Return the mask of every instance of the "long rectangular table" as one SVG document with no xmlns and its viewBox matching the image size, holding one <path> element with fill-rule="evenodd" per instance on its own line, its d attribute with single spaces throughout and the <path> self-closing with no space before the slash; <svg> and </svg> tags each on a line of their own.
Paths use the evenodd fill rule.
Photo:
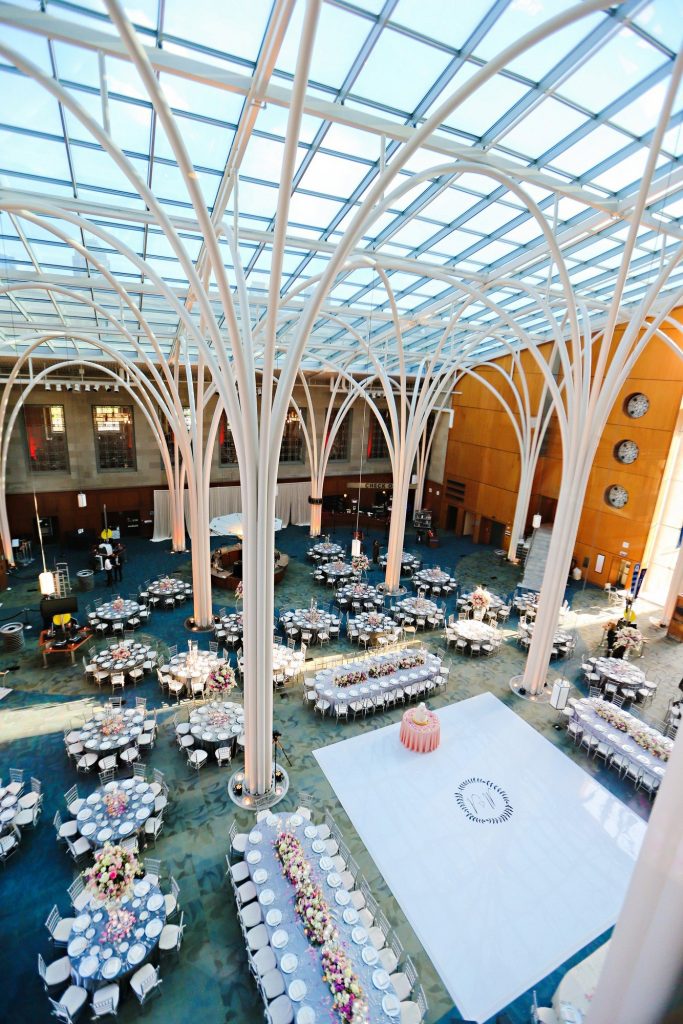
<svg viewBox="0 0 683 1024">
<path fill-rule="evenodd" d="M 382 1000 L 389 993 L 396 995 L 392 985 L 381 991 L 373 983 L 373 974 L 382 964 L 367 965 L 362 958 L 363 946 L 353 941 L 352 933 L 359 924 L 347 924 L 343 917 L 343 908 L 336 900 L 336 893 L 342 891 L 342 887 L 332 887 L 328 882 L 329 873 L 320 867 L 321 855 L 313 850 L 313 844 L 318 838 L 318 829 L 299 815 L 269 816 L 257 824 L 251 834 L 244 857 L 257 888 L 259 901 L 265 888 L 273 891 L 273 902 L 261 907 L 270 942 L 277 930 L 285 929 L 289 937 L 287 944 L 279 949 L 272 946 L 279 968 L 286 953 L 293 953 L 298 959 L 297 969 L 289 974 L 282 972 L 287 988 L 295 978 L 305 981 L 307 992 L 302 1002 L 294 1004 L 295 1013 L 304 1006 L 312 1006 L 319 1021 L 340 1020 L 334 1012 L 332 995 L 328 985 L 323 979 L 323 968 L 319 946 L 312 946 L 304 934 L 303 927 L 294 906 L 295 888 L 282 873 L 282 866 L 275 853 L 274 842 L 280 830 L 293 833 L 301 844 L 311 868 L 311 878 L 320 888 L 335 919 L 339 945 L 346 951 L 363 991 L 370 1021 L 396 1024 L 400 1014 L 391 1016 L 383 1009 Z M 267 915 L 270 909 L 278 909 L 283 916 L 275 926 L 268 923 Z M 262 855 L 256 863 L 249 855 L 256 850 Z M 267 871 L 267 878 L 258 883 L 259 870 Z"/>
</svg>

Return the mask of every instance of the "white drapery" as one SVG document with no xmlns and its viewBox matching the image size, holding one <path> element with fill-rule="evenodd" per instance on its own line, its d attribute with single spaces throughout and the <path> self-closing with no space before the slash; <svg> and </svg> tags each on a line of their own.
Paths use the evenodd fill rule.
<svg viewBox="0 0 683 1024">
<path fill-rule="evenodd" d="M 300 482 L 279 482 L 275 508 L 275 516 L 282 520 L 283 528 L 291 524 L 307 527 L 310 521 L 310 508 L 308 501 L 311 486 L 309 480 Z M 209 520 L 217 516 L 241 512 L 241 493 L 239 485 L 212 487 L 209 492 Z M 171 521 L 169 491 L 165 490 L 154 490 L 154 527 L 153 542 L 171 538 Z M 189 493 L 187 488 L 184 493 L 184 505 L 186 526 L 189 534 Z"/>
</svg>

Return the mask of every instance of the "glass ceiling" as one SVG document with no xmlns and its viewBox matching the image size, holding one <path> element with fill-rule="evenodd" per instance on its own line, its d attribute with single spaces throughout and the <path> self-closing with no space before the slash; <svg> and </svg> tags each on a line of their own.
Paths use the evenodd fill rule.
<svg viewBox="0 0 683 1024">
<path fill-rule="evenodd" d="M 531 285 L 564 309 L 558 272 L 538 225 L 521 198 L 488 172 L 502 167 L 511 172 L 544 214 L 559 242 L 573 288 L 599 324 L 614 290 L 640 181 L 681 38 L 680 0 L 627 0 L 554 33 L 510 62 L 453 110 L 423 147 L 408 159 L 389 189 L 407 188 L 365 228 L 352 259 L 370 256 L 384 266 L 394 289 L 411 368 L 431 349 L 470 288 L 478 291 L 462 311 L 447 351 L 474 344 L 479 357 L 497 352 L 502 341 L 547 336 L 548 321 L 526 289 Z M 158 274 L 184 303 L 188 281 L 180 262 L 129 180 L 73 113 L 0 53 L 0 354 L 16 355 L 47 332 L 55 332 L 37 354 L 97 359 L 85 340 L 96 336 L 129 359 L 137 358 L 132 340 L 151 351 L 137 314 L 122 303 L 105 270 L 124 286 L 169 357 L 178 336 L 178 316 L 150 274 Z M 321 274 L 383 165 L 402 160 L 402 144 L 421 123 L 505 47 L 570 5 L 564 0 L 365 0 L 322 3 L 298 147 L 283 266 L 282 360 L 310 278 Z M 272 239 L 291 89 L 306 8 L 296 0 L 270 76 L 266 65 L 269 38 L 288 4 L 280 0 L 136 0 L 124 6 L 153 62 L 194 166 L 205 204 L 214 209 L 226 168 L 235 169 L 240 184 L 229 194 L 225 219 L 232 225 L 238 204 L 239 244 L 254 322 L 264 314 L 272 254 Z M 60 83 L 113 138 L 174 221 L 193 262 L 204 252 L 195 214 L 171 147 L 136 71 L 126 58 L 101 0 L 29 0 L 0 6 L 0 40 Z M 634 308 L 683 238 L 683 90 L 679 90 L 658 159 L 622 303 Z M 366 263 L 340 274 L 325 301 L 310 339 L 304 365 L 315 369 L 354 353 L 352 327 L 389 358 L 395 341 L 387 295 L 375 270 Z M 254 80 L 265 90 L 257 111 L 244 99 Z M 81 214 L 94 228 L 85 231 L 63 217 L 64 210 Z M 415 180 L 425 170 L 459 161 L 465 166 Z M 683 266 L 668 279 L 667 294 L 683 286 Z M 114 245 L 121 242 L 146 263 L 142 269 Z M 228 244 L 220 242 L 231 284 L 235 284 Z M 69 239 L 87 247 L 99 266 L 75 251 Z M 523 333 L 512 332 L 506 313 Z M 48 215 L 37 204 L 54 203 Z"/>
</svg>

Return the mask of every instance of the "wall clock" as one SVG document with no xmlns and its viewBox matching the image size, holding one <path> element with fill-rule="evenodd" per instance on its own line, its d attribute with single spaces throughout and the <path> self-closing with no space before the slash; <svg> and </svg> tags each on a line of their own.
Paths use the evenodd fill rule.
<svg viewBox="0 0 683 1024">
<path fill-rule="evenodd" d="M 634 463 L 637 459 L 639 455 L 639 448 L 635 441 L 628 439 L 624 439 L 617 444 L 614 449 L 614 456 L 620 463 L 628 465 Z"/>
<path fill-rule="evenodd" d="M 634 393 L 627 398 L 624 405 L 624 409 L 629 418 L 638 419 L 644 416 L 649 411 L 649 398 L 643 393 Z"/>
<path fill-rule="evenodd" d="M 621 485 L 616 484 L 609 487 L 605 493 L 605 500 L 610 506 L 616 509 L 622 509 L 627 503 L 629 499 L 628 491 Z"/>
</svg>

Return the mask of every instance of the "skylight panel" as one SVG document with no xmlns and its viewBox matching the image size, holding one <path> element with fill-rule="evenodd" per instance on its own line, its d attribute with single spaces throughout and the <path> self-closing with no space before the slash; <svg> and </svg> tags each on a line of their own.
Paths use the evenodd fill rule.
<svg viewBox="0 0 683 1024">
<path fill-rule="evenodd" d="M 681 23 L 680 10 L 676 3 L 669 3 L 659 0 L 649 4 L 632 18 L 636 24 L 643 28 L 646 32 L 674 51 L 680 42 Z"/>
<path fill-rule="evenodd" d="M 509 255 L 513 251 L 515 247 L 499 240 L 495 240 L 482 247 L 472 254 L 470 258 L 480 261 L 485 265 L 489 265 Z"/>
<path fill-rule="evenodd" d="M 2 25 L 2 42 L 21 55 L 35 64 L 48 75 L 52 76 L 52 70 L 47 40 L 31 33 Z M 0 55 L 0 62 L 9 64 L 13 64 L 8 56 Z"/>
<path fill-rule="evenodd" d="M 630 156 L 620 160 L 607 170 L 594 179 L 595 183 L 603 186 L 614 192 L 618 192 L 630 185 L 634 185 L 634 193 L 639 185 L 648 157 L 648 152 L 646 148 L 642 148 Z M 664 160 L 660 155 L 656 162 L 656 166 L 664 165 Z"/>
<path fill-rule="evenodd" d="M 288 108 L 270 103 L 259 110 L 255 126 L 255 132 L 279 136 L 283 141 L 286 135 L 288 119 Z M 305 113 L 301 119 L 301 123 L 298 135 L 298 142 L 308 144 L 312 142 L 323 121 Z"/>
<path fill-rule="evenodd" d="M 0 122 L 22 128 L 33 127 L 41 132 L 61 137 L 62 129 L 58 103 L 43 87 L 31 79 L 16 75 L 9 71 L 0 71 L 0 93 L 5 99 L 0 110 Z"/>
<path fill-rule="evenodd" d="M 479 137 L 485 134 L 518 100 L 528 92 L 528 88 L 520 83 L 500 75 L 494 75 L 473 92 L 445 119 L 444 123 L 460 131 Z M 459 85 L 457 76 L 454 85 Z"/>
<path fill-rule="evenodd" d="M 370 21 L 328 4 L 323 4 L 321 8 L 309 75 L 309 81 L 340 89 L 358 52 L 371 29 L 372 25 Z M 296 4 L 276 65 L 278 71 L 293 76 L 301 37 L 306 7 L 302 4 Z"/>
<path fill-rule="evenodd" d="M 552 164 L 578 178 L 604 160 L 618 153 L 624 146 L 624 137 L 613 129 L 605 125 L 598 125 L 593 131 L 560 154 L 553 158 Z"/>
<path fill-rule="evenodd" d="M 274 217 L 277 203 L 277 189 L 256 183 L 240 179 L 237 195 L 238 207 L 240 215 L 253 214 L 270 220 Z M 228 212 L 232 214 L 232 209 Z"/>
<path fill-rule="evenodd" d="M 444 223 L 449 224 L 464 213 L 470 210 L 480 199 L 455 187 L 448 187 L 429 201 L 427 205 L 421 211 L 422 215 Z M 457 184 L 460 179 L 455 179 Z M 509 210 L 509 216 L 513 215 Z"/>
<path fill-rule="evenodd" d="M 515 211 L 499 203 L 492 203 L 484 209 L 466 221 L 467 228 L 485 235 L 489 234 L 519 216 Z"/>
<path fill-rule="evenodd" d="M 456 229 L 443 238 L 435 245 L 435 249 L 439 252 L 450 256 L 454 256 L 468 248 L 477 241 L 476 237 L 471 234 L 466 233 Z"/>
<path fill-rule="evenodd" d="M 275 183 L 280 181 L 282 169 L 282 161 L 284 153 L 284 144 L 268 139 L 252 136 L 249 141 L 248 146 L 240 167 L 240 174 L 244 176 Z"/>
<path fill-rule="evenodd" d="M 135 186 L 118 166 L 109 154 L 99 149 L 92 149 L 79 146 L 72 146 L 72 161 L 77 182 L 130 193 L 136 193 Z M 145 181 L 147 172 L 147 162 L 129 157 L 129 162 L 140 177 Z"/>
<path fill-rule="evenodd" d="M 475 49 L 475 55 L 491 60 L 516 40 L 557 14 L 567 10 L 566 0 L 512 0 L 492 26 Z M 596 29 L 604 17 L 601 13 L 586 17 L 550 35 L 527 50 L 508 65 L 509 69 L 516 71 L 535 81 L 539 81 L 572 49 L 583 39 Z"/>
<path fill-rule="evenodd" d="M 388 28 L 383 32 L 363 67 L 352 89 L 353 94 L 408 113 L 413 111 L 426 93 L 450 62 L 449 56 L 443 52 Z"/>
<path fill-rule="evenodd" d="M 300 182 L 300 187 L 310 191 L 342 197 L 349 197 L 366 175 L 369 169 L 366 165 L 338 157 L 317 153 L 313 158 Z"/>
<path fill-rule="evenodd" d="M 417 33 L 439 41 L 455 49 L 461 49 L 469 37 L 492 6 L 492 0 L 472 0 L 465 5 L 444 5 L 441 0 L 400 0 L 392 15 L 391 22 L 407 28 Z"/>
<path fill-rule="evenodd" d="M 529 112 L 509 131 L 505 131 L 497 137 L 498 142 L 535 160 L 560 142 L 586 121 L 586 117 L 567 105 L 549 96 Z"/>
<path fill-rule="evenodd" d="M 343 124 L 331 123 L 328 128 L 322 144 L 325 150 L 334 150 L 341 156 L 346 155 L 369 161 L 371 164 L 379 161 L 381 153 L 381 141 L 379 136 Z"/>
<path fill-rule="evenodd" d="M 516 243 L 519 245 L 525 245 L 533 239 L 538 239 L 541 234 L 541 228 L 537 221 L 533 217 L 529 217 L 526 221 L 516 227 L 505 232 L 505 240 Z"/>
<path fill-rule="evenodd" d="M 164 32 L 183 40 L 242 58 L 250 62 L 255 62 L 262 42 L 272 4 L 270 0 L 250 0 L 247 10 L 242 0 L 223 0 L 218 8 L 213 0 L 194 0 L 190 3 L 185 0 L 165 0 L 164 11 Z"/>
<path fill-rule="evenodd" d="M 660 115 L 668 86 L 668 80 L 663 80 L 639 96 L 631 103 L 613 115 L 611 120 L 614 124 L 624 128 L 638 137 L 645 135 L 653 129 Z M 674 114 L 680 109 L 683 101 L 683 86 L 679 88 L 672 110 Z"/>
<path fill-rule="evenodd" d="M 392 235 L 392 241 L 412 248 L 416 248 L 420 246 L 435 234 L 439 230 L 436 226 L 417 219 L 413 219 L 404 224 L 401 228 Z"/>
<path fill-rule="evenodd" d="M 4 170 L 10 170 L 42 177 L 48 173 L 50 177 L 70 181 L 70 176 L 64 143 L 20 135 L 0 129 L 0 173 Z M 16 187 L 33 187 L 17 185 Z"/>
<path fill-rule="evenodd" d="M 561 86 L 559 91 L 563 96 L 593 112 L 598 112 L 613 102 L 662 64 L 662 54 L 645 42 L 629 29 L 623 28 L 577 69 Z"/>
<path fill-rule="evenodd" d="M 243 105 L 244 97 L 220 88 L 216 88 L 178 76 L 161 73 L 160 82 L 168 103 L 177 110 L 191 113 L 199 117 L 210 118 L 223 122 L 236 123 Z"/>
<path fill-rule="evenodd" d="M 194 165 L 215 169 L 223 172 L 234 136 L 234 131 L 188 117 L 176 116 L 176 124 L 185 146 Z M 155 143 L 154 156 L 175 160 L 175 156 L 163 129 L 157 120 L 155 135 Z"/>
<path fill-rule="evenodd" d="M 341 209 L 341 203 L 330 200 L 305 194 L 300 191 L 296 191 L 291 198 L 288 220 L 290 224 L 310 225 L 317 228 L 322 228 L 327 226 Z"/>
</svg>

